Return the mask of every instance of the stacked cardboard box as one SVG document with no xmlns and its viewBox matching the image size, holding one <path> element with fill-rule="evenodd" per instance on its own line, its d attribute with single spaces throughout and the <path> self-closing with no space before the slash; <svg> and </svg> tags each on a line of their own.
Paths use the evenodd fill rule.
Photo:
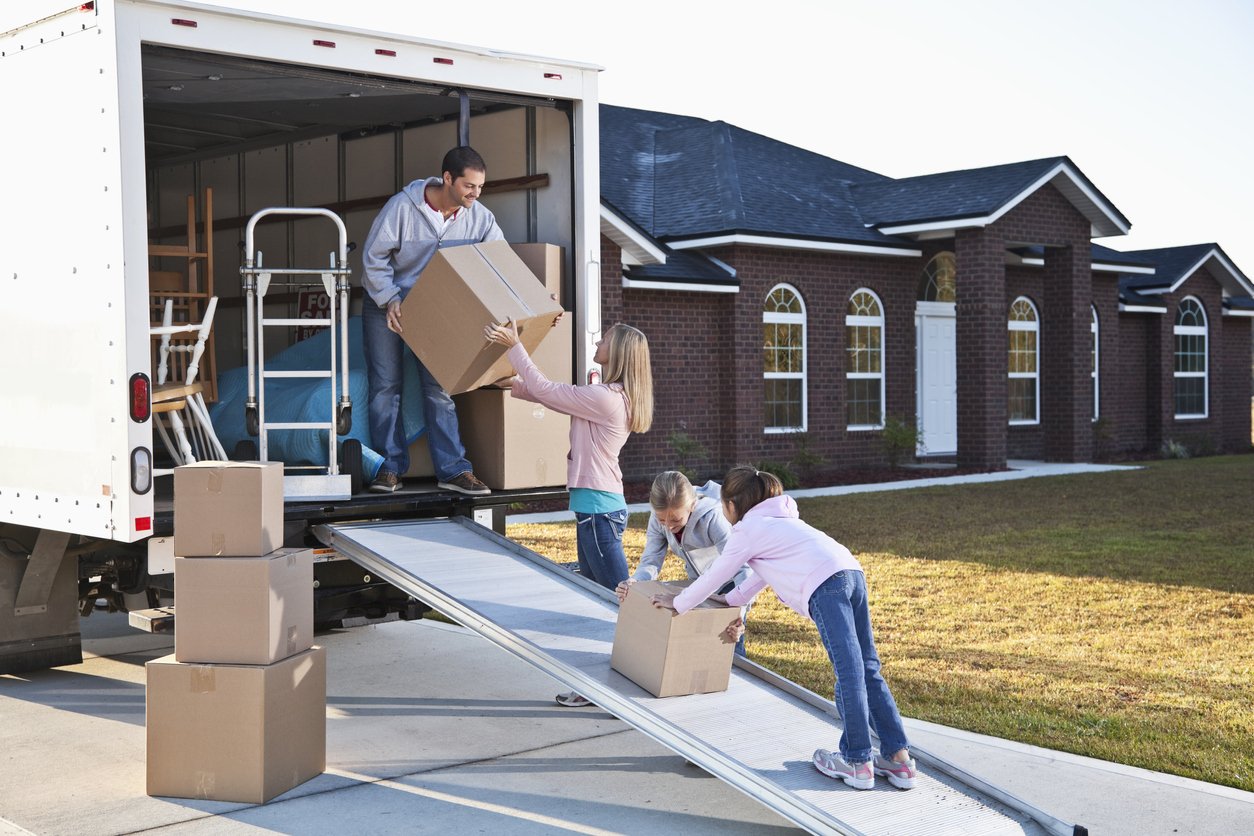
<svg viewBox="0 0 1254 836">
<path fill-rule="evenodd" d="M 514 400 L 500 387 L 514 372 L 499 345 L 484 347 L 481 328 L 489 321 L 517 320 L 523 341 L 539 370 L 550 380 L 571 384 L 573 376 L 573 318 L 568 314 L 553 328 L 552 321 L 563 293 L 563 249 L 549 243 L 493 243 L 440 250 L 403 307 L 406 341 L 448 391 L 455 394 L 461 438 L 476 475 L 494 490 L 565 485 L 570 419 L 536 404 Z M 405 477 L 427 477 L 435 475 L 425 435 L 409 446 L 410 464 Z M 468 308 L 484 319 L 477 328 L 468 320 L 454 332 L 446 326 L 453 300 L 465 297 L 476 301 Z M 434 294 L 437 286 L 453 289 L 444 304 L 417 292 L 429 279 L 433 283 L 423 293 Z M 472 377 L 475 388 L 462 389 Z M 547 311 L 541 316 L 527 314 L 536 310 Z M 490 371 L 481 370 L 491 360 Z"/>
<path fill-rule="evenodd" d="M 326 658 L 323 648 L 313 645 L 313 550 L 281 547 L 283 524 L 283 468 L 281 463 L 202 462 L 175 469 L 175 653 L 147 663 L 147 793 L 153 795 L 261 804 L 325 771 Z"/>
<path fill-rule="evenodd" d="M 739 608 L 722 606 L 708 600 L 685 614 L 677 615 L 671 610 L 654 607 L 651 598 L 658 592 L 678 593 L 692 581 L 674 582 L 647 581 L 633 584 L 619 611 L 611 658 L 611 667 L 657 697 L 663 697 L 723 691 L 728 687 L 734 647 L 722 634 L 739 615 Z"/>
</svg>

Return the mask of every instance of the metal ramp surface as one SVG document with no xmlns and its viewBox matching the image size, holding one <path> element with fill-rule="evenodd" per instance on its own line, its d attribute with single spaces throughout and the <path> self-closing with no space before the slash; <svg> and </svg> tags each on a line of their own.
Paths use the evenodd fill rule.
<svg viewBox="0 0 1254 836">
<path fill-rule="evenodd" d="M 618 607 L 613 594 L 592 582 L 467 519 L 451 519 L 328 525 L 317 529 L 324 542 L 390 583 L 546 672 L 606 710 L 814 834 L 1084 834 L 1086 829 L 1062 822 L 954 766 L 913 747 L 922 774 L 914 790 L 902 792 L 879 780 L 874 791 L 855 791 L 816 772 L 809 760 L 815 747 L 834 747 L 838 728 L 832 703 L 754 664 L 738 660 L 726 692 L 657 699 L 609 667 Z"/>
</svg>

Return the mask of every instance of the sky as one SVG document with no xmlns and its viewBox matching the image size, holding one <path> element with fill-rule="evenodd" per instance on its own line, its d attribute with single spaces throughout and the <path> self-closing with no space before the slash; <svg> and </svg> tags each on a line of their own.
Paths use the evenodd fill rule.
<svg viewBox="0 0 1254 836">
<path fill-rule="evenodd" d="M 1133 225 L 1130 234 L 1096 240 L 1121 251 L 1217 241 L 1251 281 L 1254 272 L 1254 126 L 1254 1 L 1238 0 L 777 0 L 762 2 L 686 0 L 534 0 L 478 0 L 462 5 L 385 0 L 199 0 L 205 4 L 241 8 L 599 65 L 601 102 L 717 120 L 895 178 L 1066 154 Z M 65 0 L 7 0 L 0 25 L 29 8 L 66 6 Z"/>
</svg>

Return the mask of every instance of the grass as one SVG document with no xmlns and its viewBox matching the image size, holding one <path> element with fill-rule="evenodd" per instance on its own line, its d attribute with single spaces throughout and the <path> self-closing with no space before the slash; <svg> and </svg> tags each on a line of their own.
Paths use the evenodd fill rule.
<svg viewBox="0 0 1254 836">
<path fill-rule="evenodd" d="M 904 715 L 990 735 L 1254 791 L 1254 454 L 1154 462 L 1139 470 L 799 500 L 802 518 L 849 546 L 866 569 L 877 641 L 886 676 Z M 780 604 L 768 589 L 750 615 L 747 647 L 750 658 L 829 698 L 833 674 L 811 623 Z M 575 560 L 573 524 L 509 524 L 509 537 L 561 563 Z M 643 546 L 646 515 L 633 515 L 624 545 L 633 566 Z M 678 560 L 670 559 L 663 578 L 683 577 Z"/>
</svg>

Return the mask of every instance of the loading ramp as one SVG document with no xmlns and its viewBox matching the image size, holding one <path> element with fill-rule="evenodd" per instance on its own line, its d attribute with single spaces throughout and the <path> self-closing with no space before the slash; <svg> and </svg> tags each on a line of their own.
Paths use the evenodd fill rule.
<svg viewBox="0 0 1254 836">
<path fill-rule="evenodd" d="M 609 667 L 618 607 L 613 593 L 486 528 L 463 518 L 320 525 L 316 530 L 323 542 L 405 592 L 556 678 L 610 713 L 814 834 L 1046 834 L 1084 836 L 1085 828 L 1063 822 L 950 763 L 913 746 L 922 774 L 914 789 L 903 793 L 879 781 L 874 792 L 855 791 L 818 773 L 809 762 L 814 747 L 835 744 L 837 724 L 833 703 L 747 660 L 737 659 L 727 692 L 658 699 Z"/>
</svg>

